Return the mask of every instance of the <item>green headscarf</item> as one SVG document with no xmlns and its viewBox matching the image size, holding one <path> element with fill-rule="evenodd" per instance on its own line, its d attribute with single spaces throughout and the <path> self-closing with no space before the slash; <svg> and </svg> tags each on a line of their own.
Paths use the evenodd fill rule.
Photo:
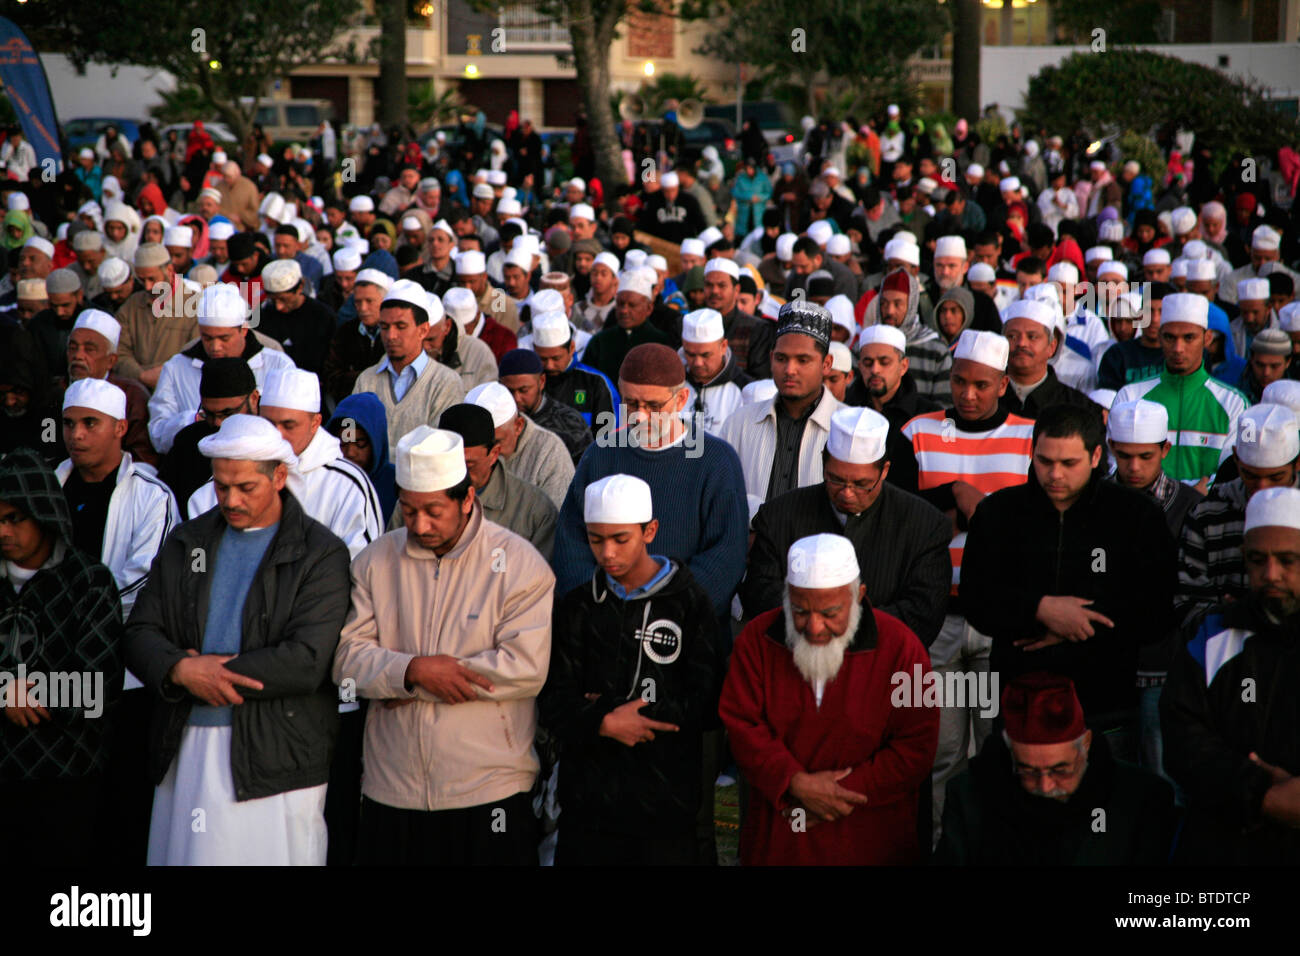
<svg viewBox="0 0 1300 956">
<path fill-rule="evenodd" d="M 20 247 L 35 234 L 29 215 L 25 210 L 11 210 L 5 215 L 3 241 L 5 248 L 12 249 Z M 17 238 L 11 235 L 10 229 L 16 226 L 22 230 L 21 236 Z"/>
<path fill-rule="evenodd" d="M 939 156 L 951 156 L 954 146 L 951 138 L 947 132 L 944 123 L 936 122 L 931 129 L 931 138 L 935 154 Z"/>
</svg>

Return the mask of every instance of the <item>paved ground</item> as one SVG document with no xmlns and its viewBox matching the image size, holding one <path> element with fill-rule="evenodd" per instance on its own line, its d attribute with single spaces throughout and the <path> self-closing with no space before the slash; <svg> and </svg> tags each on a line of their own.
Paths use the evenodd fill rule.
<svg viewBox="0 0 1300 956">
<path fill-rule="evenodd" d="M 739 813 L 738 798 L 738 786 L 715 788 L 715 826 L 719 863 L 723 866 L 738 866 Z"/>
</svg>

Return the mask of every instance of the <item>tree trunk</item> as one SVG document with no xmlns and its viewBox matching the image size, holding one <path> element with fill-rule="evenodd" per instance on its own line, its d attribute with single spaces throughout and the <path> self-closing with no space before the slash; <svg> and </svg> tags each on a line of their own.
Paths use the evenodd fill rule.
<svg viewBox="0 0 1300 956">
<path fill-rule="evenodd" d="M 407 122 L 407 88 L 405 56 L 406 0 L 377 0 L 381 19 L 381 49 L 378 91 L 380 101 L 379 121 L 386 129 L 395 125 L 404 127 Z"/>
<path fill-rule="evenodd" d="M 952 76 L 953 102 L 952 107 L 954 114 L 973 123 L 980 117 L 981 21 L 982 15 L 980 0 L 953 0 L 951 7 L 953 23 Z"/>
<path fill-rule="evenodd" d="M 610 102 L 610 78 L 609 59 L 614 30 L 626 8 L 624 0 L 573 0 L 569 10 L 569 26 L 575 67 L 586 110 L 588 134 L 594 154 L 596 173 L 604 186 L 605 206 L 612 210 L 616 208 L 615 188 L 626 181 L 613 111 Z"/>
</svg>

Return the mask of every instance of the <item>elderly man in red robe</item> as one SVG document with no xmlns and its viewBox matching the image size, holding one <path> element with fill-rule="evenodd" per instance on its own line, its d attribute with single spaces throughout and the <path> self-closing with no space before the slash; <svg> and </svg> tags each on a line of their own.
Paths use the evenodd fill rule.
<svg viewBox="0 0 1300 956">
<path fill-rule="evenodd" d="M 737 638 L 719 706 L 734 755 L 751 789 L 739 847 L 743 865 L 824 865 L 911 864 L 923 859 L 917 831 L 918 796 L 929 775 L 937 748 L 939 710 L 928 706 L 892 706 L 891 696 L 900 675 L 920 675 L 930 669 L 929 656 L 916 635 L 895 617 L 872 608 L 862 585 L 854 547 L 843 535 L 819 534 L 801 539 L 789 548 L 784 606 L 756 617 Z"/>
</svg>

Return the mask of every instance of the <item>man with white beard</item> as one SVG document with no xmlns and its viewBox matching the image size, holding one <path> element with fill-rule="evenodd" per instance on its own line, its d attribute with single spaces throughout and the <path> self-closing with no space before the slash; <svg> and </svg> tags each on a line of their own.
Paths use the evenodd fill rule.
<svg viewBox="0 0 1300 956">
<path fill-rule="evenodd" d="M 934 761 L 940 715 L 935 707 L 892 706 L 891 697 L 900 674 L 913 682 L 929 671 L 929 657 L 920 641 L 900 620 L 869 605 L 852 542 L 840 535 L 818 534 L 795 541 L 788 554 L 784 609 L 771 609 L 752 620 L 735 642 L 719 708 L 737 762 L 750 786 L 748 809 L 739 841 L 743 865 L 819 865 L 914 864 L 923 855 L 918 833 L 918 799 Z"/>
</svg>

